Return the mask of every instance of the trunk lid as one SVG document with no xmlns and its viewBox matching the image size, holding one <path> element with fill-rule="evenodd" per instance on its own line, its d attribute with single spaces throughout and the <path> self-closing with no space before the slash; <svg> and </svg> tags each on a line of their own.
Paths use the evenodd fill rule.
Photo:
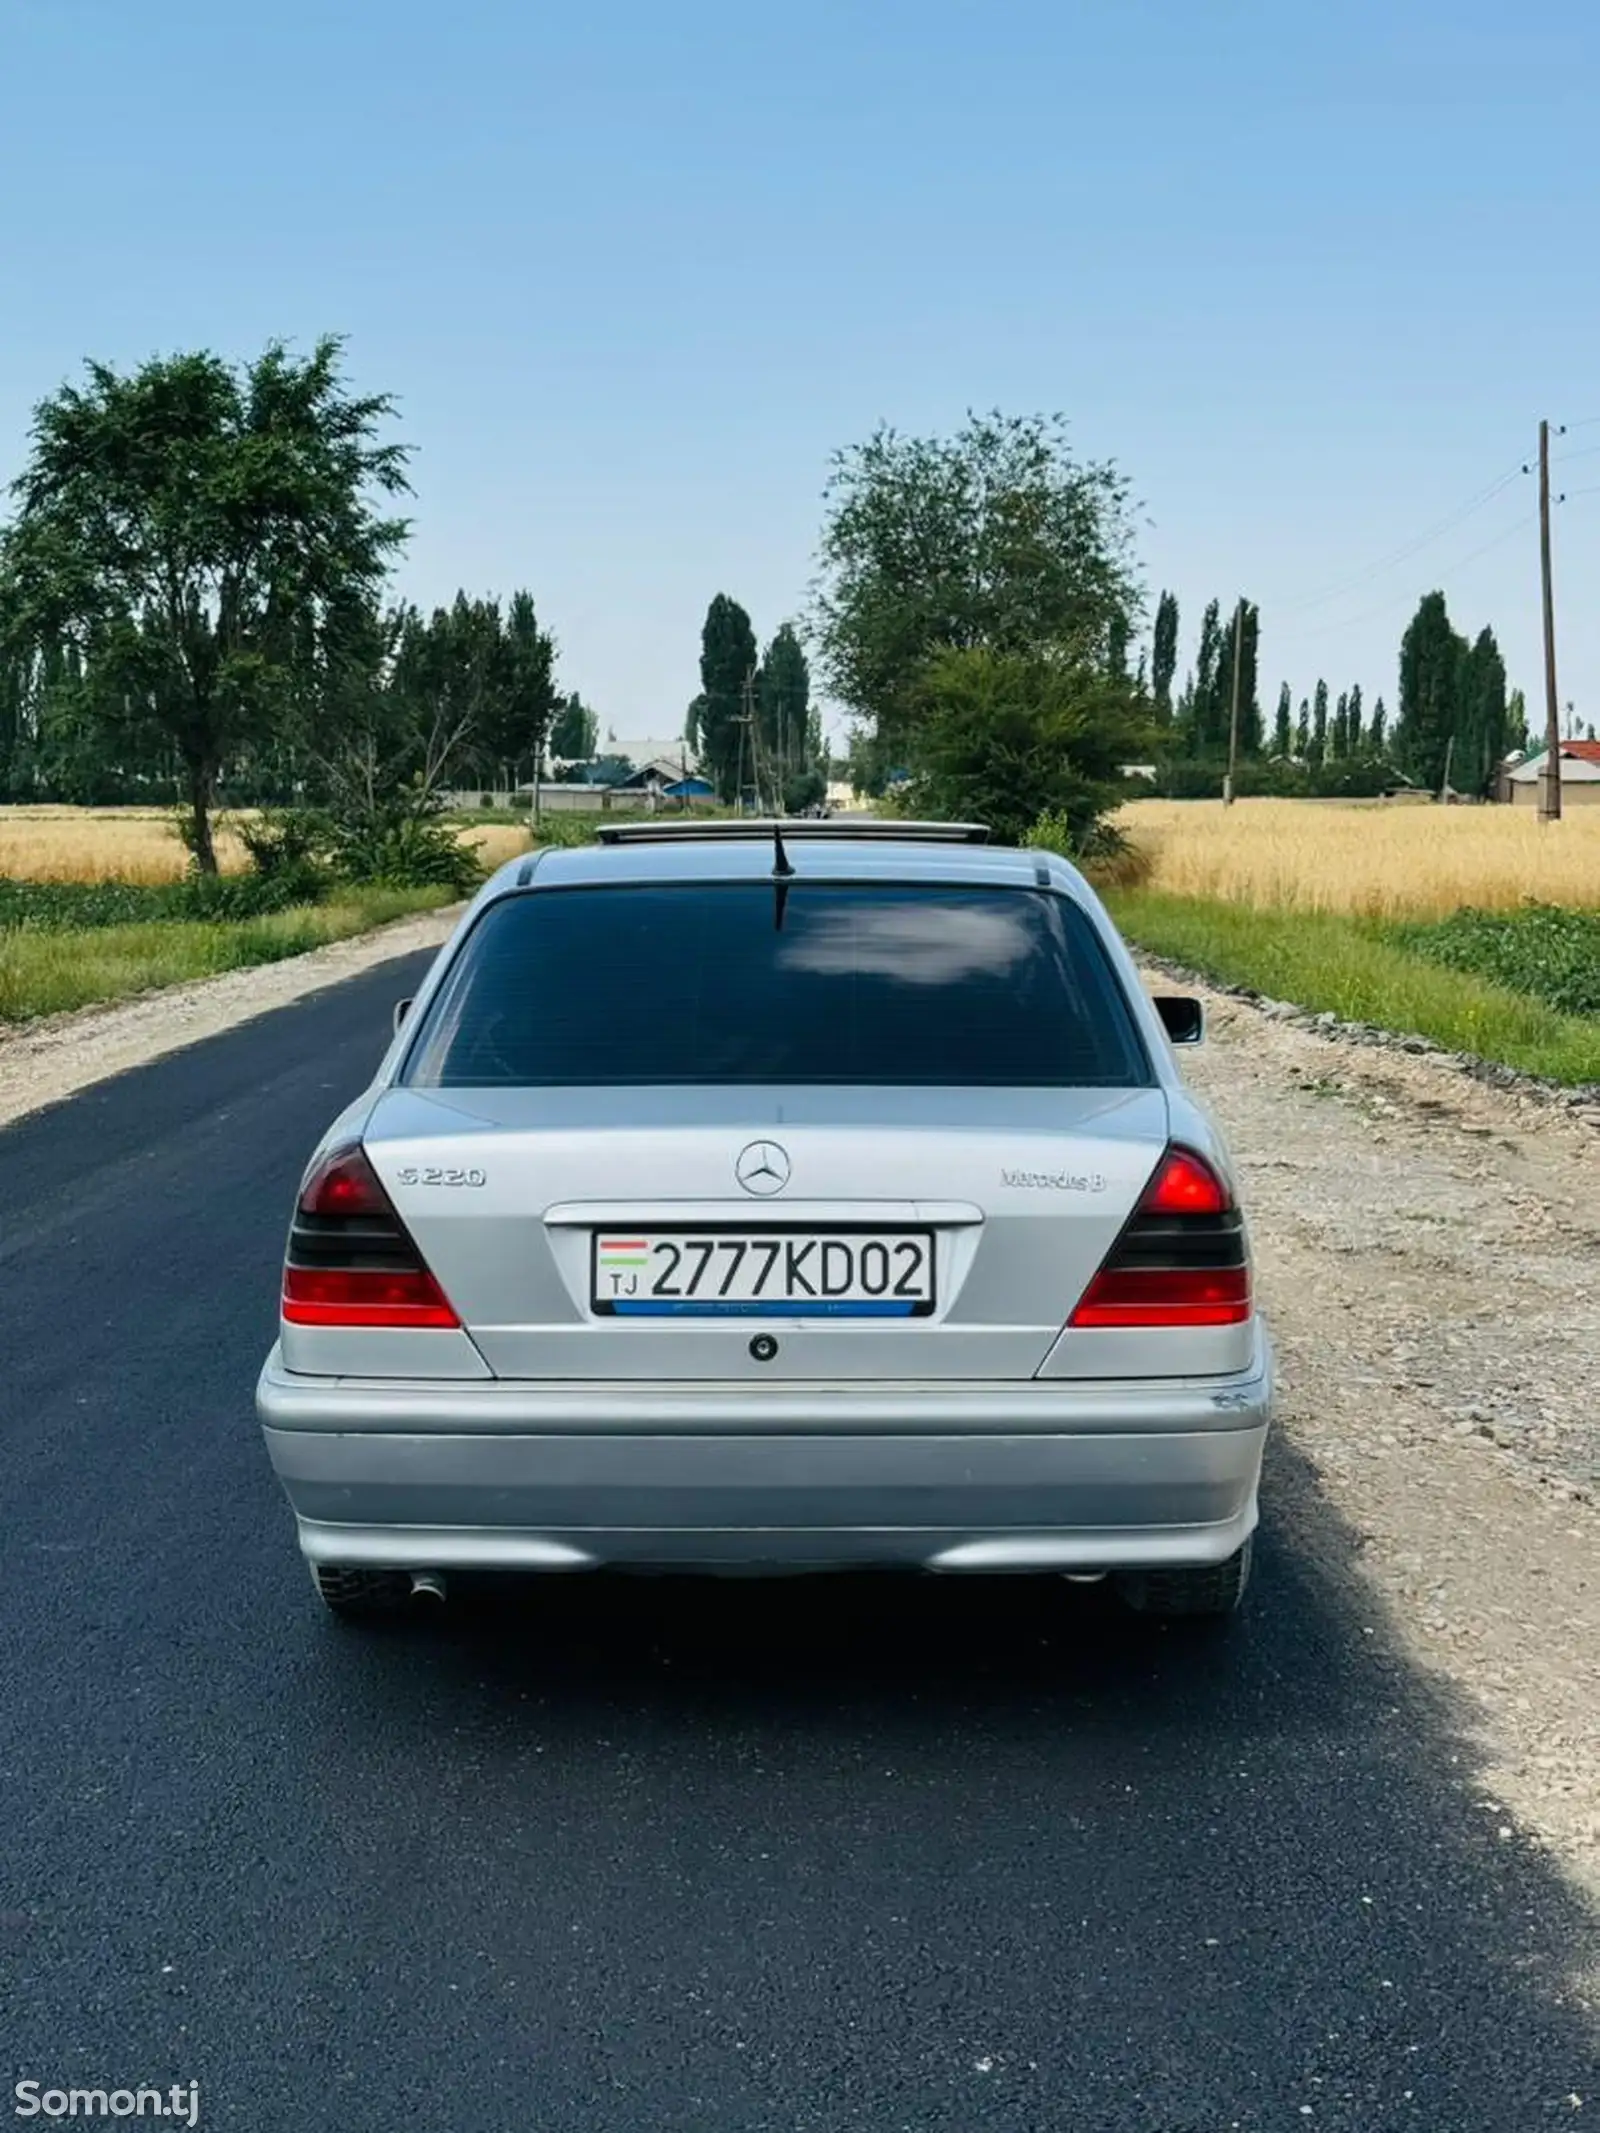
<svg viewBox="0 0 1600 2133">
<path fill-rule="evenodd" d="M 394 1205 L 492 1373 L 501 1379 L 647 1381 L 1029 1379 L 1039 1371 L 1077 1301 L 1130 1215 L 1168 1140 L 1168 1105 L 1162 1089 L 716 1088 L 388 1090 L 366 1124 L 365 1148 Z M 715 1239 L 797 1239 L 927 1239 L 935 1294 L 927 1315 L 809 1315 L 754 1306 L 733 1315 L 616 1316 L 595 1310 L 595 1237 L 626 1244 L 700 1231 Z M 776 1147 L 787 1180 L 752 1193 L 739 1184 L 740 1156 L 758 1141 Z"/>
</svg>

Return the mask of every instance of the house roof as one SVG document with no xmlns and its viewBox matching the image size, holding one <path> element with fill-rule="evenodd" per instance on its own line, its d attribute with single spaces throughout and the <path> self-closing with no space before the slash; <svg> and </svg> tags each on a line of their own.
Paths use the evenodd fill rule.
<svg viewBox="0 0 1600 2133">
<path fill-rule="evenodd" d="M 1559 750 L 1562 784 L 1600 782 L 1600 742 L 1574 741 L 1563 741 Z M 1534 783 L 1542 777 L 1546 751 L 1542 748 L 1517 763 L 1507 773 L 1510 782 L 1522 784 Z"/>
</svg>

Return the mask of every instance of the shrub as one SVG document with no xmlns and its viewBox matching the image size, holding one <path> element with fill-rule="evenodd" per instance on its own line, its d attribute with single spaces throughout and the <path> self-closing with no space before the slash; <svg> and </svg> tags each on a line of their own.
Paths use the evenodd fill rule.
<svg viewBox="0 0 1600 2133">
<path fill-rule="evenodd" d="M 1021 843 L 1043 813 L 1063 826 L 1072 852 L 1086 852 L 1090 834 L 1128 795 L 1121 765 L 1135 758 L 1147 735 L 1133 685 L 1064 654 L 998 654 L 982 648 L 943 653 L 922 676 L 911 753 L 912 777 L 894 796 L 912 814 L 985 822 L 998 843 Z"/>
<path fill-rule="evenodd" d="M 464 897 L 480 884 L 484 872 L 475 854 L 458 838 L 452 825 L 434 812 L 421 810 L 408 798 L 331 819 L 326 852 L 336 873 L 351 881 L 400 888 L 440 887 Z"/>
</svg>

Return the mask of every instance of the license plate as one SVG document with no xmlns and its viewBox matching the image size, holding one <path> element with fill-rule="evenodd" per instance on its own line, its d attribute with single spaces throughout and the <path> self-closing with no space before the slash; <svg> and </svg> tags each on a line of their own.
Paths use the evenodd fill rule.
<svg viewBox="0 0 1600 2133">
<path fill-rule="evenodd" d="M 592 1306 L 601 1315 L 918 1317 L 934 1310 L 934 1240 L 932 1231 L 794 1233 L 758 1230 L 665 1232 L 642 1229 L 594 1234 Z"/>
</svg>

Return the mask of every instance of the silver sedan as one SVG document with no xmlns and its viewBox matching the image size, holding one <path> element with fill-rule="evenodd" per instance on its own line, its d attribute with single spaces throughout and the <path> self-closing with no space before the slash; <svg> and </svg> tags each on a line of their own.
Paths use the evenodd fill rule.
<svg viewBox="0 0 1600 2133">
<path fill-rule="evenodd" d="M 1149 999 L 1106 911 L 1073 866 L 1043 852 L 997 848 L 961 825 L 751 822 L 617 825 L 597 846 L 513 860 L 481 890 L 405 1011 L 371 1088 L 331 1125 L 307 1168 L 288 1238 L 279 1336 L 258 1382 L 258 1414 L 318 1589 L 337 1613 L 370 1613 L 469 1570 L 574 1571 L 607 1566 L 746 1572 L 861 1566 L 1114 1577 L 1132 1605 L 1159 1614 L 1230 1614 L 1247 1580 L 1273 1374 L 1228 1152 L 1180 1076 L 1174 1047 L 1201 1034 L 1195 1002 Z"/>
</svg>

